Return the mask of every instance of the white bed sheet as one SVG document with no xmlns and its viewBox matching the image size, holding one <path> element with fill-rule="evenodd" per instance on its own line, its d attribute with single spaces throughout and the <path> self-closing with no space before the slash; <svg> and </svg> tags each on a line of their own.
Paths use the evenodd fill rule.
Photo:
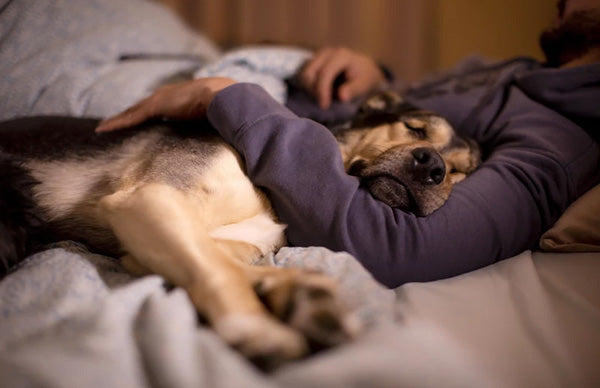
<svg viewBox="0 0 600 388">
<path fill-rule="evenodd" d="M 592 386 L 600 384 L 600 255 L 596 253 L 561 254 L 536 252 L 525 252 L 517 257 L 457 278 L 425 284 L 409 284 L 397 290 L 399 312 L 404 318 L 403 325 L 406 330 L 428 327 L 431 334 L 441 336 L 449 344 L 448 353 L 463 358 L 464 364 L 481 373 L 490 382 L 503 386 Z M 431 350 L 440 357 L 444 356 L 443 346 Z"/>
</svg>

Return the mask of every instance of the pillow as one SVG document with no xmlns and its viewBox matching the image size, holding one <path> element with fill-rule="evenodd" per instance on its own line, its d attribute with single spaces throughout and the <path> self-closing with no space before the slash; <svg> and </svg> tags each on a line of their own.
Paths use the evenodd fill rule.
<svg viewBox="0 0 600 388">
<path fill-rule="evenodd" d="M 543 234 L 540 240 L 540 248 L 545 251 L 562 252 L 600 252 L 600 185 L 597 185 L 574 202 L 570 206 L 550 230 Z"/>
</svg>

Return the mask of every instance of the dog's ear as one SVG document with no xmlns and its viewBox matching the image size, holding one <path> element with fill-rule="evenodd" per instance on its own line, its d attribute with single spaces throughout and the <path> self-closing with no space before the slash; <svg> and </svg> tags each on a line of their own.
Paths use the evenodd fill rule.
<svg viewBox="0 0 600 388">
<path fill-rule="evenodd" d="M 362 104 L 354 118 L 352 123 L 352 127 L 358 127 L 371 126 L 398 121 L 403 114 L 409 111 L 414 111 L 419 109 L 411 104 L 406 102 L 400 95 L 392 91 L 384 91 L 373 95 L 367 98 Z"/>
<path fill-rule="evenodd" d="M 383 91 L 369 97 L 364 101 L 359 109 L 358 114 L 365 115 L 384 113 L 400 113 L 406 111 L 418 109 L 413 105 L 408 103 L 397 93 L 393 91 Z"/>
</svg>

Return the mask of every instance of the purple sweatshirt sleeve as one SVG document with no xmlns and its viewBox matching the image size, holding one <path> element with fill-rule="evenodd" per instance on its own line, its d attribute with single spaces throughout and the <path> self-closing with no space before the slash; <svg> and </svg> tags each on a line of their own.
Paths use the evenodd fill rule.
<svg viewBox="0 0 600 388">
<path fill-rule="evenodd" d="M 345 173 L 336 141 L 327 129 L 314 121 L 300 118 L 270 98 L 260 87 L 248 84 L 236 84 L 223 90 L 215 97 L 208 110 L 209 120 L 226 140 L 243 156 L 250 179 L 267 193 L 279 218 L 288 225 L 287 236 L 290 243 L 297 246 L 324 246 L 336 251 L 346 251 L 352 254 L 381 282 L 390 287 L 413 281 L 428 281 L 452 276 L 473 270 L 533 247 L 543 230 L 551 225 L 568 204 L 585 189 L 584 181 L 592 175 L 594 163 L 598 164 L 598 147 L 581 130 L 575 138 L 553 122 L 542 123 L 526 115 L 511 119 L 510 128 L 497 128 L 496 139 L 498 146 L 481 168 L 455 187 L 447 203 L 428 217 L 418 217 L 390 207 L 374 199 L 368 192 L 360 187 L 357 179 Z M 548 143 L 563 144 L 564 151 L 548 152 Z M 531 120 L 535 121 L 536 131 L 529 131 Z"/>
</svg>

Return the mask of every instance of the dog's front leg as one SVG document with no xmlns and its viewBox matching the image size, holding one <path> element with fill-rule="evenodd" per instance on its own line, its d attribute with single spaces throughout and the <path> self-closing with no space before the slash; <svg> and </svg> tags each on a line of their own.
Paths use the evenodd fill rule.
<svg viewBox="0 0 600 388">
<path fill-rule="evenodd" d="M 202 221 L 202 202 L 190 195 L 163 184 L 145 184 L 126 190 L 122 190 L 103 198 L 99 204 L 100 211 L 130 256 L 128 260 L 136 260 L 138 265 L 164 277 L 174 284 L 185 289 L 196 308 L 205 315 L 220 336 L 247 356 L 269 361 L 297 358 L 308 350 L 303 337 L 294 330 L 283 325 L 270 316 L 256 295 L 246 273 L 210 238 Z"/>
</svg>

